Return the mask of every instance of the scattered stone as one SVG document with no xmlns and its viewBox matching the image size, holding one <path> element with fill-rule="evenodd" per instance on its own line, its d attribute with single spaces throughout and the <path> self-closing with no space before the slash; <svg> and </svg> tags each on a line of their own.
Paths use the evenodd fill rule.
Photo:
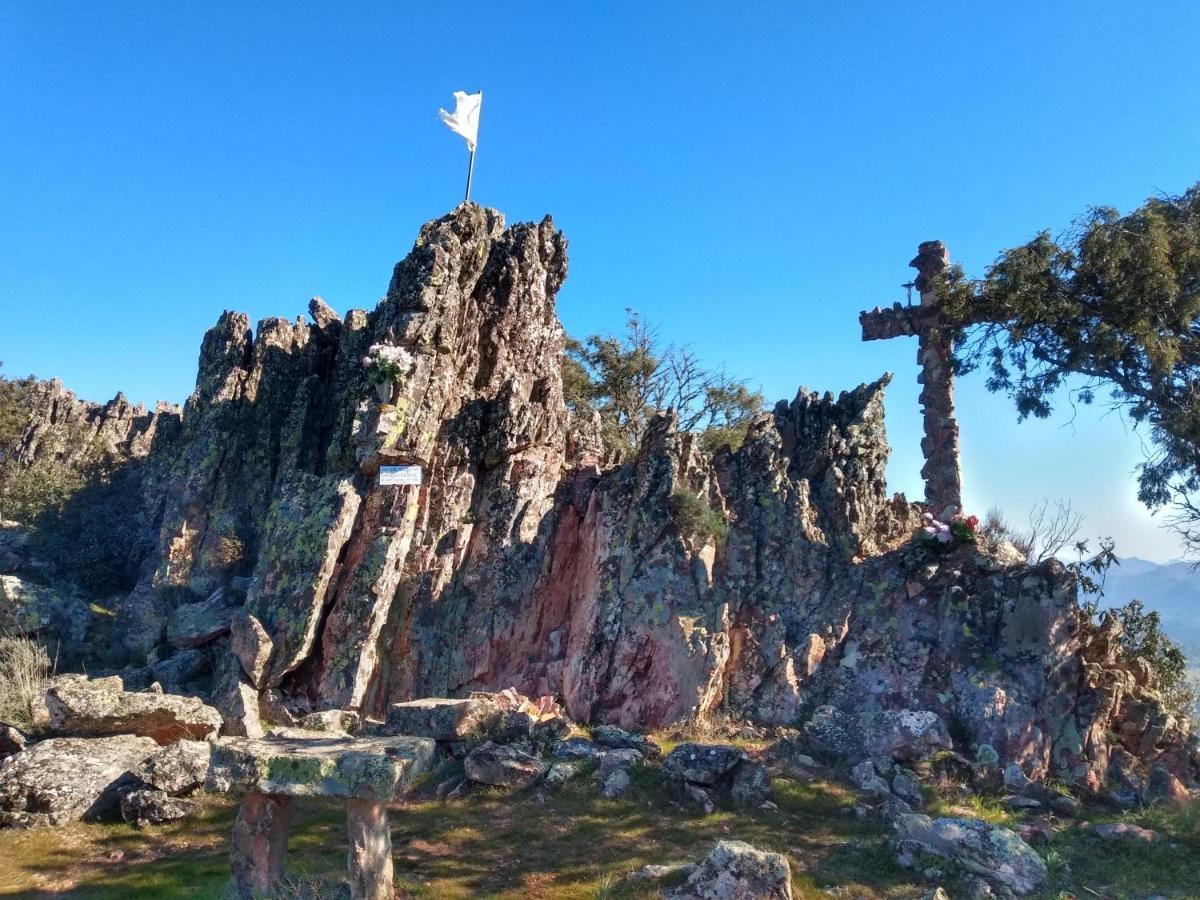
<svg viewBox="0 0 1200 900">
<path fill-rule="evenodd" d="M 701 785 L 713 785 L 747 757 L 743 751 L 734 746 L 709 744 L 684 743 L 677 746 L 662 762 L 662 770 L 665 777 Z"/>
<path fill-rule="evenodd" d="M 592 740 L 599 745 L 615 749 L 631 749 L 636 750 L 645 758 L 656 759 L 662 756 L 662 748 L 644 735 L 630 732 L 613 725 L 602 724 L 595 726 L 591 729 Z"/>
<path fill-rule="evenodd" d="M 624 768 L 613 770 L 604 780 L 601 789 L 601 793 L 605 798 L 612 799 L 626 794 L 632 788 L 632 781 L 629 771 Z"/>
<path fill-rule="evenodd" d="M 1168 770 L 1165 766 L 1159 765 L 1152 767 L 1148 775 L 1143 793 L 1144 798 L 1147 803 L 1163 803 L 1175 806 L 1182 806 L 1188 804 L 1191 800 L 1191 795 L 1180 779 Z"/>
<path fill-rule="evenodd" d="M 605 749 L 597 744 L 585 738 L 570 738 L 558 742 L 553 745 L 551 752 L 556 758 L 571 760 L 589 760 L 600 756 L 605 753 Z"/>
<path fill-rule="evenodd" d="M 139 779 L 154 788 L 172 795 L 183 795 L 202 787 L 206 781 L 210 764 L 211 744 L 204 741 L 181 740 L 160 749 L 134 772 Z"/>
<path fill-rule="evenodd" d="M 197 647 L 210 642 L 229 632 L 233 612 L 226 602 L 224 590 L 220 588 L 202 602 L 181 604 L 168 616 L 166 632 L 168 642 L 174 647 L 184 649 Z"/>
<path fill-rule="evenodd" d="M 530 738 L 542 746 L 550 745 L 567 737 L 570 733 L 572 727 L 569 720 L 561 716 L 552 716 L 533 723 Z"/>
<path fill-rule="evenodd" d="M 265 685 L 273 644 L 270 636 L 257 617 L 241 610 L 232 616 L 230 623 L 230 649 L 238 660 L 251 685 L 261 690 Z"/>
<path fill-rule="evenodd" d="M 160 748 L 149 736 L 119 735 L 96 738 L 54 738 L 38 742 L 0 762 L 0 825 L 27 827 L 39 825 L 59 825 L 82 819 L 93 820 L 112 817 L 117 813 L 120 792 L 137 784 L 131 770 L 136 769 Z"/>
<path fill-rule="evenodd" d="M 120 678 L 116 676 L 92 680 L 82 676 L 60 676 L 45 693 L 51 732 L 59 735 L 92 736 L 131 734 L 150 737 L 164 745 L 183 738 L 202 739 L 215 734 L 222 724 L 218 711 L 196 698 L 163 694 L 125 692 Z"/>
<path fill-rule="evenodd" d="M 1011 810 L 1034 810 L 1042 808 L 1042 803 L 1039 801 L 1030 797 L 1015 795 L 1009 795 L 1001 798 L 1001 804 L 1005 807 Z"/>
<path fill-rule="evenodd" d="M 419 736 L 441 741 L 456 741 L 482 736 L 490 732 L 500 721 L 502 710 L 492 701 L 483 697 L 467 699 L 428 698 L 393 704 L 389 707 L 385 731 L 391 734 Z"/>
<path fill-rule="evenodd" d="M 549 765 L 540 759 L 512 747 L 486 741 L 468 754 L 463 762 L 467 778 L 478 783 L 515 789 L 526 788 L 540 781 L 547 773 Z"/>
<path fill-rule="evenodd" d="M 1098 836 L 1106 840 L 1127 843 L 1155 843 L 1161 836 L 1155 831 L 1128 823 L 1109 823 L 1096 825 L 1093 830 Z"/>
<path fill-rule="evenodd" d="M 134 790 L 122 795 L 120 801 L 121 816 L 125 821 L 140 827 L 150 824 L 160 824 L 186 817 L 199 808 L 195 802 L 176 798 L 161 790 Z"/>
<path fill-rule="evenodd" d="M 1014 793 L 1019 793 L 1030 787 L 1033 783 L 1026 775 L 1021 766 L 1014 762 L 1007 765 L 1004 770 L 1003 774 L 1004 786 Z"/>
<path fill-rule="evenodd" d="M 772 798 L 772 789 L 766 767 L 758 762 L 743 760 L 733 769 L 730 796 L 735 803 L 747 809 L 759 808 Z"/>
<path fill-rule="evenodd" d="M 892 823 L 895 845 L 901 854 L 929 853 L 944 858 L 1020 895 L 1029 894 L 1041 888 L 1047 880 L 1046 866 L 1039 855 L 1012 830 L 977 820 L 946 818 L 932 819 L 922 813 L 898 816 Z"/>
<path fill-rule="evenodd" d="M 690 874 L 685 884 L 670 895 L 676 900 L 792 900 L 790 866 L 783 854 L 761 851 L 742 841 L 720 841 Z"/>
<path fill-rule="evenodd" d="M 628 881 L 656 881 L 682 874 L 685 877 L 695 870 L 695 864 L 676 863 L 667 865 L 655 864 L 649 864 L 627 874 L 623 880 Z"/>
<path fill-rule="evenodd" d="M 627 748 L 618 750 L 605 750 L 593 757 L 597 767 L 597 773 L 603 777 L 605 777 L 615 771 L 629 768 L 635 765 L 641 765 L 644 760 L 639 751 Z"/>
<path fill-rule="evenodd" d="M 313 731 L 346 734 L 354 734 L 358 730 L 360 723 L 360 716 L 356 711 L 348 710 L 327 710 L 310 713 L 302 718 L 300 725 L 303 729 Z"/>
<path fill-rule="evenodd" d="M 715 810 L 715 805 L 708 791 L 696 785 L 685 782 L 682 786 L 682 795 L 687 801 L 700 808 L 705 815 L 711 815 Z"/>
<path fill-rule="evenodd" d="M 578 774 L 578 767 L 575 763 L 569 762 L 556 762 L 551 765 L 544 779 L 543 784 L 552 789 L 556 789 L 564 784 Z"/>
<path fill-rule="evenodd" d="M 864 760 L 851 769 L 851 779 L 860 790 L 880 796 L 887 796 L 891 794 L 891 789 L 885 780 L 881 777 L 875 764 L 870 760 Z"/>
<path fill-rule="evenodd" d="M 1024 841 L 1032 846 L 1047 846 L 1053 838 L 1055 832 L 1047 819 L 1036 817 L 1018 825 L 1017 833 Z"/>
<path fill-rule="evenodd" d="M 915 810 L 923 809 L 924 804 L 924 797 L 914 774 L 906 770 L 900 770 L 894 776 L 891 783 L 891 792 Z"/>
</svg>

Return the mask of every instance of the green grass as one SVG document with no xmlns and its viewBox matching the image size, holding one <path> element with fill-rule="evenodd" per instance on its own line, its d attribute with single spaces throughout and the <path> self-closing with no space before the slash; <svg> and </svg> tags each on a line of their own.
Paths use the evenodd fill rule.
<svg viewBox="0 0 1200 900">
<path fill-rule="evenodd" d="M 623 875 L 649 863 L 697 862 L 719 838 L 739 839 L 789 857 L 797 899 L 827 898 L 831 886 L 850 898 L 919 898 L 931 888 L 920 875 L 897 866 L 882 823 L 854 815 L 855 795 L 843 786 L 819 781 L 805 784 L 777 778 L 774 786 L 778 812 L 721 810 L 707 816 L 675 807 L 652 769 L 634 770 L 635 788 L 629 799 L 604 800 L 588 778 L 577 779 L 541 804 L 530 794 L 506 795 L 487 790 L 456 804 L 422 800 L 392 810 L 393 844 L 397 882 L 405 895 L 418 898 L 528 898 L 631 900 L 654 897 L 679 878 L 660 883 L 623 881 Z M 228 840 L 236 807 L 232 797 L 204 797 L 202 812 L 185 821 L 141 830 L 122 824 L 79 824 L 57 829 L 0 832 L 0 896 L 93 898 L 97 900 L 140 900 L 146 898 L 226 900 L 228 879 Z M 1044 853 L 1055 881 L 1044 897 L 1142 898 L 1157 892 L 1172 898 L 1200 897 L 1200 813 L 1153 808 L 1119 817 L 1162 832 L 1168 839 L 1151 846 L 1127 847 L 1104 842 L 1078 824 L 1119 818 L 1091 808 L 1057 834 Z M 287 890 L 278 895 L 292 900 L 342 897 L 335 882 L 344 874 L 346 846 L 342 808 L 334 802 L 298 802 L 289 848 Z M 955 806 L 933 807 L 931 814 L 974 815 L 1017 826 L 1023 814 L 1011 814 L 989 798 L 974 798 Z"/>
</svg>

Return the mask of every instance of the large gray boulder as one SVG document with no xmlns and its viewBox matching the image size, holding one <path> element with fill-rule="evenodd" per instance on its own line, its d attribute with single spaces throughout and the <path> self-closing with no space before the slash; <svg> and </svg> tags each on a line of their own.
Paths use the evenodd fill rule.
<svg viewBox="0 0 1200 900">
<path fill-rule="evenodd" d="M 1030 894 L 1040 889 L 1047 881 L 1047 869 L 1041 857 L 1013 831 L 978 820 L 959 818 L 931 818 L 922 814 L 912 813 L 898 816 L 893 820 L 894 842 L 904 861 L 916 853 L 928 853 L 950 860 L 958 866 L 1018 895 Z"/>
<path fill-rule="evenodd" d="M 486 698 L 457 699 L 441 698 L 426 698 L 411 701 L 391 704 L 384 731 L 390 734 L 426 737 L 442 741 L 452 741 L 483 736 L 496 727 L 502 718 L 502 711 L 496 703 Z"/>
<path fill-rule="evenodd" d="M 53 682 L 45 697 L 52 732 L 59 735 L 88 736 L 131 734 L 149 737 L 163 745 L 185 738 L 202 740 L 216 733 L 222 722 L 220 713 L 197 698 L 150 692 L 140 693 L 124 691 L 121 677 L 115 676 L 91 680 L 83 676 L 62 676 Z"/>
<path fill-rule="evenodd" d="M 229 632 L 231 619 L 234 611 L 227 605 L 224 590 L 217 590 L 204 601 L 193 603 L 181 604 L 168 617 L 166 631 L 168 642 L 174 647 L 181 649 L 194 648 L 210 642 Z"/>
<path fill-rule="evenodd" d="M 721 778 L 729 773 L 740 763 L 748 757 L 742 750 L 734 746 L 713 744 L 682 743 L 662 760 L 662 772 L 668 778 L 707 786 L 716 784 Z"/>
<path fill-rule="evenodd" d="M 200 808 L 195 802 L 174 797 L 161 790 L 138 789 L 123 794 L 120 799 L 120 808 L 121 816 L 125 821 L 140 827 L 150 824 L 160 824 L 185 817 Z"/>
<path fill-rule="evenodd" d="M 537 783 L 545 776 L 549 768 L 549 764 L 516 748 L 487 741 L 468 754 L 464 761 L 466 777 L 473 782 L 509 788 L 525 788 Z"/>
<path fill-rule="evenodd" d="M 121 793 L 138 785 L 131 771 L 139 767 L 160 748 L 151 738 L 131 734 L 97 738 L 54 738 L 37 743 L 0 763 L 0 825 L 19 827 L 62 824 L 82 819 L 93 820 L 113 817 L 117 810 Z"/>
<path fill-rule="evenodd" d="M 788 900 L 792 898 L 790 865 L 783 854 L 761 851 L 742 841 L 720 841 L 713 849 L 694 869 L 684 885 L 669 895 L 676 900 Z"/>
<path fill-rule="evenodd" d="M 206 780 L 210 764 L 211 744 L 205 741 L 181 740 L 160 749 L 134 772 L 139 779 L 154 788 L 172 795 L 182 795 L 202 787 Z"/>
</svg>

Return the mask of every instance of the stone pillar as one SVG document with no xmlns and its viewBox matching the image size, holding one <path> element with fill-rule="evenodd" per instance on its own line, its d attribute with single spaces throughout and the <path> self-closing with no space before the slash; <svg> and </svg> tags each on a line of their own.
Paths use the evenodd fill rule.
<svg viewBox="0 0 1200 900">
<path fill-rule="evenodd" d="M 352 900 L 394 900 L 392 849 L 387 809 L 384 803 L 371 800 L 351 799 L 347 805 L 347 828 L 349 840 L 348 869 Z"/>
<path fill-rule="evenodd" d="M 919 333 L 918 364 L 922 367 L 920 401 L 923 410 L 924 430 L 922 445 L 925 462 L 922 472 L 926 487 L 926 506 L 936 516 L 942 516 L 949 507 L 961 511 L 962 481 L 960 463 L 959 427 L 955 416 L 952 356 L 953 352 L 952 341 L 942 329 L 923 328 Z M 934 277 L 949 267 L 948 250 L 940 240 L 920 243 L 918 255 L 909 264 L 919 271 L 914 283 L 920 293 L 920 306 L 925 307 L 936 306 L 937 298 L 933 285 Z"/>
<path fill-rule="evenodd" d="M 273 883 L 282 875 L 293 803 L 290 797 L 251 792 L 244 795 L 233 829 L 231 853 L 231 868 L 234 887 L 238 897 L 247 899 L 264 895 L 269 892 Z"/>
</svg>

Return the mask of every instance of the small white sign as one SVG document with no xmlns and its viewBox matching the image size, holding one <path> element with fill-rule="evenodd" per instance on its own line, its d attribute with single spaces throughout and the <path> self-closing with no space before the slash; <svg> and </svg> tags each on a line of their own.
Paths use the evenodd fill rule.
<svg viewBox="0 0 1200 900">
<path fill-rule="evenodd" d="M 379 472 L 379 485 L 384 486 L 391 486 L 420 485 L 422 481 L 422 470 L 420 465 L 404 465 L 400 466 L 381 466 Z"/>
</svg>

